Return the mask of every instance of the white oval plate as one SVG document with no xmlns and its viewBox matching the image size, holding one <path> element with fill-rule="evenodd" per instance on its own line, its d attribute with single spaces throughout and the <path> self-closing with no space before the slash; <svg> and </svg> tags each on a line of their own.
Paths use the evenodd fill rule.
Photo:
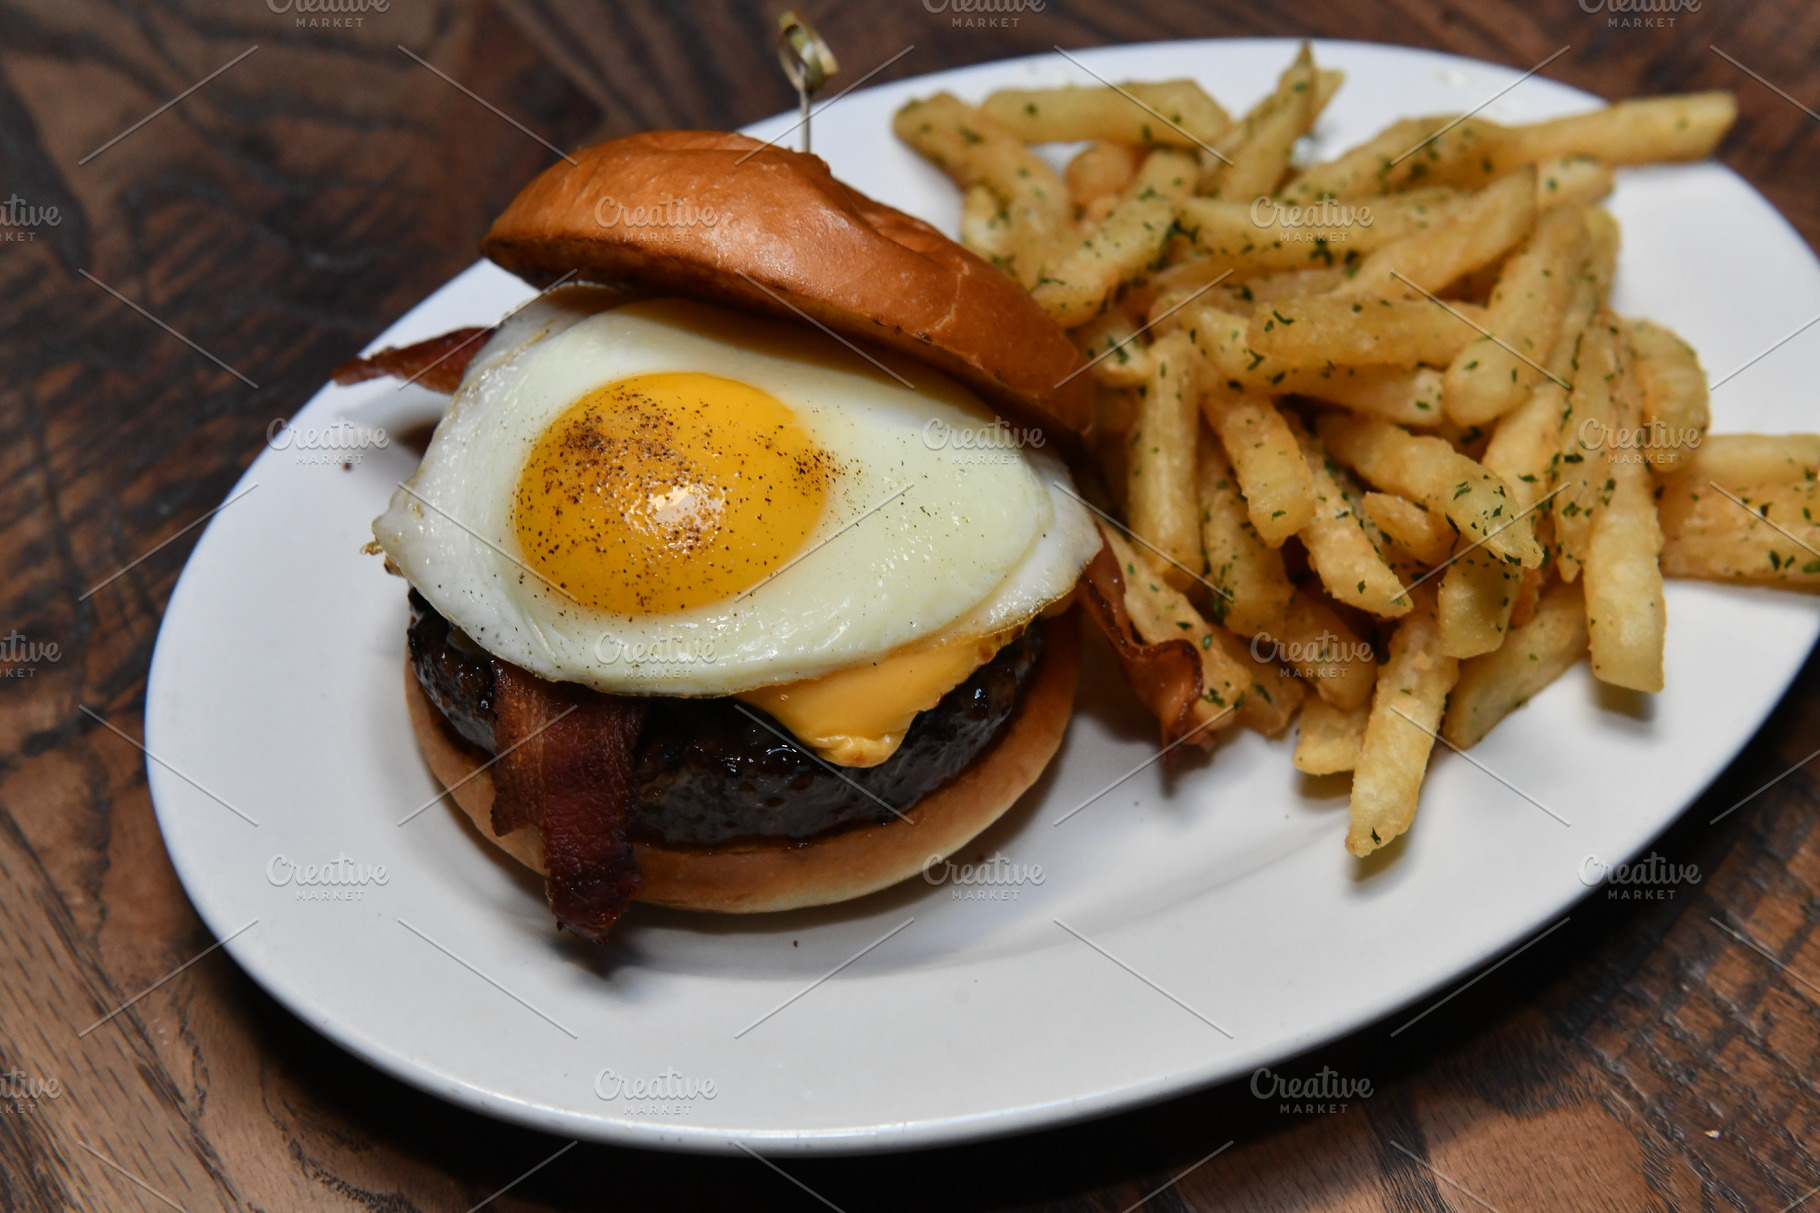
<svg viewBox="0 0 1820 1213">
<path fill-rule="evenodd" d="M 1297 776 L 1288 741 L 1241 736 L 1207 762 L 1145 767 L 1062 825 L 1053 821 L 1154 754 L 1154 733 L 1109 669 L 1091 663 L 1065 751 L 1041 784 L 966 855 L 997 854 L 1043 879 L 976 887 L 914 881 L 861 902 L 817 912 L 739 919 L 634 909 L 605 953 L 562 940 L 534 883 L 499 859 L 442 803 L 398 825 L 438 790 L 414 749 L 400 692 L 405 587 L 358 549 L 414 455 L 396 442 L 346 469 L 293 448 L 263 452 L 198 545 L 172 597 L 151 669 L 146 717 L 150 785 L 169 852 L 200 914 L 248 972 L 300 1017 L 371 1063 L 448 1100 L 563 1135 L 663 1148 L 862 1151 L 947 1143 L 1092 1117 L 1246 1073 L 1405 1007 L 1557 920 L 1583 895 L 1586 857 L 1617 863 L 1639 852 L 1726 766 L 1782 694 L 1820 630 L 1814 597 L 1680 582 L 1669 587 L 1668 691 L 1637 708 L 1602 696 L 1582 666 L 1506 721 L 1472 756 L 1437 754 L 1417 822 L 1400 854 L 1362 867 L 1344 852 L 1344 787 Z M 1716 378 L 1740 366 L 1820 310 L 1820 266 L 1770 204 L 1724 167 L 1704 164 L 1623 173 L 1611 206 L 1625 228 L 1616 304 L 1684 333 Z M 953 231 L 959 214 L 954 188 L 891 136 L 890 115 L 905 99 L 947 88 L 970 100 L 1003 85 L 1093 83 L 1081 67 L 1055 54 L 943 73 L 854 93 L 815 118 L 815 146 L 844 181 Z M 1519 78 L 1512 69 L 1426 52 L 1338 41 L 1315 49 L 1349 79 L 1316 135 L 1328 155 L 1407 115 L 1471 109 Z M 1236 113 L 1264 93 L 1295 50 L 1288 40 L 1156 44 L 1080 52 L 1078 59 L 1107 80 L 1195 77 Z M 1820 352 L 1816 328 L 1726 382 L 1713 400 L 1719 430 L 1811 429 L 1802 374 Z M 458 276 L 381 336 L 375 347 L 494 321 L 530 291 L 483 263 Z M 348 423 L 398 430 L 438 415 L 441 397 L 380 382 L 323 389 L 292 422 L 298 432 Z M 1492 119 L 1529 120 L 1590 107 L 1593 97 L 1532 77 L 1484 110 Z M 293 866 L 345 860 L 329 900 L 300 897 Z M 786 129 L 783 116 L 752 128 L 763 137 Z"/>
</svg>

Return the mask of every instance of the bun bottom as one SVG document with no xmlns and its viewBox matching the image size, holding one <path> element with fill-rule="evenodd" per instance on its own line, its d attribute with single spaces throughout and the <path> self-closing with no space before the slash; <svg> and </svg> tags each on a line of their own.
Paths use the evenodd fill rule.
<svg viewBox="0 0 1820 1213">
<path fill-rule="evenodd" d="M 945 859 L 991 825 L 1037 780 L 1058 748 L 1071 715 L 1080 659 L 1080 638 L 1076 612 L 1072 609 L 1049 621 L 1039 665 L 1004 730 L 973 764 L 892 822 L 846 829 L 808 840 L 768 840 L 701 849 L 635 842 L 636 859 L 645 881 L 640 900 L 675 908 L 727 913 L 756 913 L 828 904 L 864 896 L 918 874 L 931 859 Z M 522 828 L 502 836 L 491 829 L 495 786 L 486 755 L 460 737 L 424 695 L 408 660 L 405 665 L 405 694 L 414 733 L 427 764 L 482 836 L 531 869 L 545 873 L 541 839 L 535 827 Z"/>
</svg>

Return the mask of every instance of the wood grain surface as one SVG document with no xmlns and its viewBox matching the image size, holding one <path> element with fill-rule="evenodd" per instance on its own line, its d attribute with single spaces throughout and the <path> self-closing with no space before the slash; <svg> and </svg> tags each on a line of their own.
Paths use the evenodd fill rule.
<svg viewBox="0 0 1820 1213">
<path fill-rule="evenodd" d="M 305 0 L 5 0 L 0 5 L 0 199 L 58 211 L 59 222 L 0 228 L 0 547 L 6 563 L 0 618 L 0 750 L 0 1204 L 8 1209 L 468 1210 L 567 1144 L 457 1110 L 365 1067 L 282 1010 L 216 950 L 88 1031 L 84 1030 L 211 946 L 161 848 L 138 749 L 145 677 L 161 612 L 199 527 L 261 447 L 268 424 L 300 407 L 336 364 L 470 260 L 488 219 L 561 147 L 655 126 L 735 127 L 791 105 L 768 42 L 777 4 L 527 0 L 392 0 L 357 13 L 317 14 Z M 1668 900 L 1585 899 L 1566 924 L 1400 1035 L 1385 1023 L 1276 1069 L 1303 1079 L 1326 1067 L 1372 1085 L 1340 1110 L 1307 1111 L 1238 1083 L 1090 1125 L 994 1143 L 901 1156 L 789 1162 L 790 1179 L 748 1158 L 694 1159 L 585 1145 L 569 1149 L 488 1206 L 503 1209 L 925 1209 L 1192 1210 L 1820 1210 L 1820 776 L 1796 765 L 1820 745 L 1820 668 L 1811 659 L 1788 698 L 1732 767 L 1656 849 L 1706 875 Z M 941 0 L 801 1 L 855 75 L 914 44 L 879 80 L 1051 49 L 1181 37 L 1308 34 L 1435 47 L 1526 68 L 1567 45 L 1545 74 L 1607 96 L 1718 87 L 1737 90 L 1743 114 L 1722 156 L 1780 207 L 1811 246 L 1820 236 L 1820 5 L 1711 0 L 1650 18 L 1584 10 L 1593 0 L 1375 0 L 1343 6 L 1135 0 L 962 15 Z M 256 50 L 116 143 L 114 138 L 253 46 Z"/>
</svg>

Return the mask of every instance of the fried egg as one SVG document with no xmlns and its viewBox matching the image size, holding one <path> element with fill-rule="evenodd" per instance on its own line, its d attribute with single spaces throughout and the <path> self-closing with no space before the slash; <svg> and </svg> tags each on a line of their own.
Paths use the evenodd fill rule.
<svg viewBox="0 0 1820 1213">
<path fill-rule="evenodd" d="M 1049 451 L 1008 443 L 1004 423 L 965 388 L 934 370 L 894 356 L 875 362 L 809 325 L 774 322 L 679 298 L 631 300 L 598 287 L 553 291 L 503 324 L 470 365 L 414 477 L 400 485 L 373 532 L 392 562 L 440 612 L 488 651 L 544 677 L 618 694 L 729 695 L 849 670 L 921 643 L 1003 635 L 1067 594 L 1100 542 L 1090 517 L 1073 496 L 1065 468 Z"/>
</svg>

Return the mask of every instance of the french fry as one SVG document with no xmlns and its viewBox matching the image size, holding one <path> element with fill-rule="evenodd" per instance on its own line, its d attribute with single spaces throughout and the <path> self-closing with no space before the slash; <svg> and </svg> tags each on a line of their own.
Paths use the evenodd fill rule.
<svg viewBox="0 0 1820 1213">
<path fill-rule="evenodd" d="M 1395 572 L 1386 564 L 1341 487 L 1319 440 L 1300 428 L 1296 432 L 1312 479 L 1315 498 L 1315 513 L 1297 535 L 1306 548 L 1309 564 L 1334 599 L 1382 617 L 1392 618 L 1408 614 L 1413 605 Z"/>
<path fill-rule="evenodd" d="M 1177 245 L 1174 250 L 1180 257 L 1150 273 L 1145 281 L 1155 296 L 1180 290 L 1192 293 L 1202 288 L 1217 285 L 1230 279 L 1230 270 L 1212 258 L 1196 254 L 1191 246 L 1184 247 Z M 1215 292 L 1202 296 L 1205 305 L 1211 305 L 1216 297 Z"/>
<path fill-rule="evenodd" d="M 1315 123 L 1344 83 L 1345 75 L 1342 70 L 1317 68 L 1313 85 L 1312 113 L 1309 119 L 1310 129 Z"/>
<path fill-rule="evenodd" d="M 1507 483 L 1520 510 L 1528 511 L 1551 492 L 1558 459 L 1563 449 L 1563 427 L 1570 410 L 1568 390 L 1560 385 L 1564 382 L 1571 386 L 1582 335 L 1597 309 L 1598 291 L 1584 271 L 1576 280 L 1563 320 L 1546 365 L 1551 377 L 1534 385 L 1525 401 L 1499 421 L 1481 459 L 1485 466 Z"/>
<path fill-rule="evenodd" d="M 1281 554 L 1262 540 L 1251 521 L 1235 474 L 1217 438 L 1204 433 L 1199 441 L 1197 481 L 1201 515 L 1201 533 L 1208 581 L 1213 588 L 1212 613 L 1214 620 L 1240 636 L 1283 634 L 1285 612 L 1294 588 L 1286 575 Z"/>
<path fill-rule="evenodd" d="M 1399 120 L 1367 142 L 1345 152 L 1335 159 L 1309 166 L 1293 175 L 1282 191 L 1284 198 L 1299 202 L 1312 202 L 1321 198 L 1342 199 L 1385 195 L 1402 187 L 1392 161 L 1426 138 L 1433 135 L 1451 120 L 1446 115 Z"/>
<path fill-rule="evenodd" d="M 944 92 L 927 99 L 907 103 L 893 118 L 896 135 L 948 174 L 963 189 L 983 183 L 998 198 L 1008 217 L 1010 253 L 1004 265 L 1027 290 L 1042 277 L 1070 229 L 1071 206 L 1065 185 L 1051 167 L 1002 125 Z"/>
<path fill-rule="evenodd" d="M 1447 559 L 1455 546 L 1456 532 L 1443 516 L 1403 497 L 1379 492 L 1369 492 L 1363 495 L 1362 507 L 1366 515 L 1389 540 L 1421 565 L 1436 565 Z"/>
<path fill-rule="evenodd" d="M 1370 713 L 1368 704 L 1352 709 L 1340 708 L 1317 698 L 1306 702 L 1301 711 L 1297 741 L 1292 760 L 1298 770 L 1311 775 L 1327 775 L 1351 771 L 1357 763 Z"/>
<path fill-rule="evenodd" d="M 1533 385 L 1526 401 L 1499 421 L 1481 459 L 1487 468 L 1504 479 L 1520 509 L 1526 512 L 1546 498 L 1554 487 L 1569 409 L 1569 393 L 1578 363 L 1582 336 L 1598 310 L 1600 298 L 1599 274 L 1609 275 L 1610 269 L 1593 263 L 1616 247 L 1600 238 L 1598 251 L 1589 229 L 1586 258 L 1574 280 L 1569 302 L 1546 363 L 1549 377 Z M 1610 234 L 1614 229 L 1600 225 L 1602 232 Z M 1552 518 L 1538 516 L 1537 525 Z"/>
<path fill-rule="evenodd" d="M 1561 404 L 1565 418 L 1566 393 L 1570 391 L 1578 367 L 1582 337 L 1600 311 L 1614 272 L 1617 240 L 1615 224 L 1594 218 L 1606 214 L 1598 210 L 1583 210 L 1581 214 L 1588 234 L 1587 255 L 1576 277 L 1560 329 L 1546 362 L 1550 375 L 1539 387 L 1555 387 L 1561 392 Z"/>
<path fill-rule="evenodd" d="M 1456 658 L 1470 658 L 1497 649 L 1505 639 L 1523 568 L 1505 562 L 1479 547 L 1469 548 L 1463 543 L 1458 558 L 1443 572 L 1436 601 L 1443 653 Z"/>
<path fill-rule="evenodd" d="M 1659 504 L 1661 524 L 1666 536 L 1661 559 L 1661 570 L 1669 576 L 1773 585 L 1804 589 L 1820 588 L 1820 496 L 1820 483 L 1810 480 L 1797 483 L 1742 484 L 1722 489 L 1709 482 L 1690 477 L 1677 477 L 1663 485 Z"/>
<path fill-rule="evenodd" d="M 1137 323 L 1125 312 L 1115 307 L 1074 331 L 1074 337 L 1091 365 L 1091 373 L 1098 382 L 1108 387 L 1127 388 L 1148 385 L 1151 373 L 1149 347 L 1138 340 L 1139 330 Z"/>
<path fill-rule="evenodd" d="M 1511 610 L 1509 622 L 1513 629 L 1526 623 L 1534 616 L 1539 598 L 1549 579 L 1549 571 L 1546 567 L 1539 569 L 1525 569 L 1521 571 L 1515 598 Z"/>
<path fill-rule="evenodd" d="M 1009 219 L 995 194 L 983 184 L 975 184 L 964 190 L 961 221 L 961 244 L 996 265 L 1003 267 L 1010 262 L 1013 252 Z"/>
<path fill-rule="evenodd" d="M 1444 308 L 1424 299 L 1352 299 L 1329 295 L 1284 300 L 1261 307 L 1250 319 L 1245 338 L 1247 347 L 1289 369 L 1310 371 L 1334 364 L 1413 367 L 1420 363 L 1447 365 L 1484 326 L 1486 308 L 1468 303 L 1450 303 Z"/>
<path fill-rule="evenodd" d="M 1193 644 L 1202 664 L 1202 694 L 1195 706 L 1196 724 L 1215 732 L 1241 724 L 1240 711 L 1253 679 L 1250 666 L 1234 661 L 1226 647 L 1215 640 L 1218 630 L 1196 611 L 1186 596 L 1158 576 L 1154 565 L 1112 527 L 1101 524 L 1100 530 L 1125 576 L 1125 606 L 1140 637 L 1149 645 L 1184 639 Z"/>
<path fill-rule="evenodd" d="M 1262 305 L 1284 299 L 1322 294 L 1334 289 L 1345 281 L 1348 271 L 1346 267 L 1336 266 L 1285 270 L 1229 282 L 1222 285 L 1222 292 L 1226 297 L 1225 307 L 1231 311 L 1248 313 Z"/>
<path fill-rule="evenodd" d="M 1119 193 L 1111 193 L 1090 200 L 1081 206 L 1077 217 L 1076 226 L 1082 237 L 1090 238 L 1099 231 L 1107 219 L 1117 210 L 1121 197 Z"/>
<path fill-rule="evenodd" d="M 1282 191 L 1287 198 L 1306 202 L 1325 197 L 1343 199 L 1387 195 L 1414 187 L 1463 183 L 1482 184 L 1487 175 L 1480 166 L 1499 128 L 1477 119 L 1445 115 L 1399 120 L 1372 139 L 1329 162 L 1315 165 L 1296 175 Z"/>
<path fill-rule="evenodd" d="M 1539 212 L 1564 207 L 1579 208 L 1594 205 L 1609 195 L 1616 181 L 1611 166 L 1593 158 L 1584 156 L 1562 156 L 1537 164 L 1537 207 Z"/>
<path fill-rule="evenodd" d="M 1231 265 L 1244 274 L 1349 263 L 1369 252 L 1434 226 L 1459 209 L 1467 196 L 1451 189 L 1431 189 L 1377 199 L 1365 205 L 1326 201 L 1301 205 L 1264 197 L 1239 199 L 1197 197 L 1183 199 L 1178 207 L 1178 222 L 1193 245 L 1222 265 Z"/>
<path fill-rule="evenodd" d="M 1226 111 L 1193 80 L 1126 83 L 1115 88 L 1110 86 L 998 90 L 989 95 L 979 108 L 1026 143 L 1070 142 L 1096 140 L 1118 144 L 1191 148 L 1218 140 L 1231 124 Z"/>
<path fill-rule="evenodd" d="M 1507 127 L 1476 118 L 1427 117 L 1399 121 L 1370 141 L 1328 163 L 1313 166 L 1294 179 L 1285 191 L 1289 196 L 1346 198 L 1391 193 L 1413 186 L 1438 184 L 1476 186 L 1525 165 L 1571 157 L 1591 157 L 1611 166 L 1697 159 L 1709 154 L 1735 118 L 1735 101 L 1729 93 L 1707 93 L 1624 102 L 1585 114 L 1523 126 Z"/>
<path fill-rule="evenodd" d="M 1463 751 L 1479 743 L 1502 719 L 1560 677 L 1588 650 L 1588 633 L 1583 595 L 1580 585 L 1556 582 L 1539 600 L 1529 621 L 1514 627 L 1500 649 L 1462 663 L 1458 680 L 1449 698 L 1440 736 Z"/>
<path fill-rule="evenodd" d="M 1397 189 L 1442 185 L 1479 191 L 1522 165 L 1500 153 L 1508 137 L 1508 127 L 1477 117 L 1467 117 L 1455 125 L 1447 126 L 1412 150 L 1405 161 L 1391 167 L 1389 176 L 1402 182 Z"/>
<path fill-rule="evenodd" d="M 1566 408 L 1566 393 L 1551 381 L 1535 387 L 1523 405 L 1500 421 L 1493 433 L 1481 461 L 1486 468 L 1506 482 L 1518 511 L 1527 511 L 1547 494 L 1553 461 L 1561 449 L 1562 418 Z"/>
<path fill-rule="evenodd" d="M 1368 490 L 1363 481 L 1349 468 L 1329 457 L 1326 462 L 1327 470 L 1376 551 L 1401 577 L 1406 573 L 1390 561 L 1390 544 L 1363 508 L 1363 499 Z M 1302 426 L 1302 415 L 1292 413 L 1294 426 Z"/>
<path fill-rule="evenodd" d="M 1468 198 L 1439 223 L 1387 245 L 1368 256 L 1354 276 L 1334 293 L 1340 297 L 1360 299 L 1396 299 L 1421 297 L 1423 291 L 1438 295 L 1457 279 L 1497 260 L 1531 232 L 1536 217 L 1536 190 L 1534 169 L 1524 166 Z"/>
<path fill-rule="evenodd" d="M 1147 321 L 1152 339 L 1182 330 L 1187 326 L 1182 311 L 1196 297 L 1207 292 L 1178 288 L 1159 290 L 1152 286 L 1153 293 L 1147 315 Z"/>
<path fill-rule="evenodd" d="M 1576 275 L 1585 260 L 1588 241 L 1585 224 L 1578 208 L 1566 208 L 1544 215 L 1530 240 L 1506 261 L 1489 305 L 1487 329 L 1492 336 L 1478 336 L 1457 355 L 1446 371 L 1444 396 L 1447 418 L 1462 425 L 1483 425 L 1511 411 L 1526 399 L 1532 386 L 1550 374 L 1545 366 L 1572 300 Z"/>
<path fill-rule="evenodd" d="M 1185 326 L 1207 366 L 1210 382 L 1221 383 L 1231 392 L 1250 391 L 1268 393 L 1298 390 L 1284 385 L 1296 372 L 1295 368 L 1252 350 L 1247 343 L 1250 320 L 1245 316 L 1209 306 L 1190 306 L 1184 309 Z"/>
<path fill-rule="evenodd" d="M 1203 570 L 1195 486 L 1196 441 L 1198 432 L 1196 375 L 1199 361 L 1183 334 L 1160 339 L 1151 349 L 1152 376 L 1148 391 L 1142 396 L 1128 441 L 1127 511 L 1132 532 L 1175 563 L 1164 566 L 1163 575 L 1173 586 L 1184 587 Z"/>
<path fill-rule="evenodd" d="M 1562 578 L 1575 581 L 1585 560 L 1593 521 L 1608 495 L 1611 464 L 1607 458 L 1606 437 L 1619 430 L 1620 407 L 1615 388 L 1624 371 L 1615 323 L 1607 313 L 1600 313 L 1585 331 L 1579 351 L 1579 366 L 1569 398 L 1556 473 L 1557 485 L 1564 486 L 1551 500 Z"/>
<path fill-rule="evenodd" d="M 1314 373 L 1314 381 L 1301 385 L 1306 376 L 1299 378 L 1296 390 L 1302 394 L 1335 403 L 1382 420 L 1406 426 L 1424 428 L 1440 424 L 1443 419 L 1443 374 L 1434 368 L 1418 366 L 1414 368 L 1390 367 L 1338 367 Z"/>
<path fill-rule="evenodd" d="M 1582 210 L 1587 227 L 1589 241 L 1586 274 L 1590 276 L 1597 291 L 1598 305 L 1603 307 L 1608 300 L 1615 272 L 1621 234 L 1617 220 L 1606 210 L 1599 207 L 1589 207 Z"/>
<path fill-rule="evenodd" d="M 1287 538 L 1303 529 L 1316 513 L 1315 481 L 1295 436 L 1279 411 L 1267 398 L 1250 394 L 1232 395 L 1219 389 L 1204 393 L 1201 402 L 1204 415 L 1231 462 L 1257 534 L 1272 548 L 1280 547 Z"/>
<path fill-rule="evenodd" d="M 1428 436 L 1437 437 L 1451 444 L 1458 453 L 1481 462 L 1484 449 L 1489 444 L 1490 434 L 1495 427 L 1485 427 L 1473 425 L 1462 425 L 1444 420 Z"/>
<path fill-rule="evenodd" d="M 1256 656 L 1247 643 L 1225 629 L 1214 627 L 1212 634 L 1214 646 L 1223 648 L 1228 661 L 1236 668 L 1247 671 L 1252 682 L 1240 701 L 1238 712 L 1242 725 L 1266 736 L 1274 736 L 1286 729 L 1306 699 L 1306 689 L 1303 683 L 1269 659 Z"/>
<path fill-rule="evenodd" d="M 1597 110 L 1558 119 L 1505 128 L 1496 155 L 1500 164 L 1530 163 L 1562 156 L 1590 156 L 1610 165 L 1632 165 L 1700 159 L 1710 154 L 1736 119 L 1736 101 L 1732 93 L 1715 91 L 1622 101 Z"/>
<path fill-rule="evenodd" d="M 1215 308 L 1189 306 L 1181 314 L 1207 369 L 1210 383 L 1223 385 L 1230 392 L 1299 394 L 1327 400 L 1385 419 L 1416 426 L 1438 425 L 1442 415 L 1440 373 L 1433 368 L 1327 364 L 1312 368 L 1295 368 L 1251 349 L 1247 344 L 1249 323 L 1245 317 Z"/>
<path fill-rule="evenodd" d="M 1357 634 L 1332 606 L 1318 595 L 1298 589 L 1289 602 L 1281 635 L 1283 641 L 1270 655 L 1286 662 L 1315 689 L 1320 699 L 1349 710 L 1368 703 L 1378 672 L 1375 655 L 1369 640 Z"/>
<path fill-rule="evenodd" d="M 1820 476 L 1820 434 L 1764 434 L 1706 434 L 1695 449 L 1688 452 L 1682 474 L 1688 481 L 1701 484 L 1711 481 L 1730 488 L 1776 484 L 1809 484 Z"/>
<path fill-rule="evenodd" d="M 1032 298 L 1062 327 L 1074 327 L 1096 316 L 1120 282 L 1134 278 L 1156 262 L 1173 225 L 1176 200 L 1192 190 L 1196 163 L 1183 153 L 1162 149 L 1150 153 L 1117 204 L 1092 236 L 1058 258 L 1050 269 L 1030 290 Z"/>
<path fill-rule="evenodd" d="M 1274 91 L 1254 107 L 1219 142 L 1223 161 L 1202 176 L 1199 192 L 1242 202 L 1273 193 L 1286 172 L 1294 143 L 1311 128 L 1316 117 L 1317 73 L 1308 44 L 1304 43 L 1292 65 L 1283 72 Z"/>
<path fill-rule="evenodd" d="M 1584 586 L 1593 673 L 1602 681 L 1639 691 L 1656 692 L 1662 690 L 1666 613 L 1659 557 L 1664 541 L 1659 524 L 1653 482 L 1641 460 L 1607 459 L 1606 495 L 1591 522 L 1584 565 Z M 1613 401 L 1619 429 L 1635 429 L 1640 419 L 1640 405 L 1632 378 L 1622 369 Z"/>
<path fill-rule="evenodd" d="M 1528 517 L 1519 517 L 1509 486 L 1482 465 L 1455 451 L 1444 439 L 1411 435 L 1398 427 L 1368 418 L 1329 413 L 1317 421 L 1319 435 L 1335 457 L 1381 489 L 1416 501 L 1447 516 L 1467 540 L 1482 543 L 1487 552 L 1508 562 L 1536 568 L 1543 558 Z"/>
<path fill-rule="evenodd" d="M 1669 329 L 1644 320 L 1623 320 L 1620 325 L 1633 353 L 1633 366 L 1641 394 L 1641 449 L 1647 465 L 1659 475 L 1673 475 L 1692 455 L 1693 450 L 1701 445 L 1711 418 L 1706 374 L 1694 350 Z"/>
<path fill-rule="evenodd" d="M 1127 144 L 1102 141 L 1090 144 L 1071 159 L 1064 170 L 1063 177 L 1077 210 L 1106 195 L 1116 195 L 1122 192 L 1136 174 L 1144 158 L 1143 149 Z"/>
<path fill-rule="evenodd" d="M 1347 847 L 1353 855 L 1364 857 L 1407 831 L 1416 813 L 1419 795 L 1447 695 L 1458 677 L 1459 661 L 1443 654 L 1432 595 L 1420 589 L 1413 595 L 1418 605 L 1400 621 L 1390 639 L 1388 659 L 1380 671 L 1362 745 L 1354 768 Z"/>
</svg>

